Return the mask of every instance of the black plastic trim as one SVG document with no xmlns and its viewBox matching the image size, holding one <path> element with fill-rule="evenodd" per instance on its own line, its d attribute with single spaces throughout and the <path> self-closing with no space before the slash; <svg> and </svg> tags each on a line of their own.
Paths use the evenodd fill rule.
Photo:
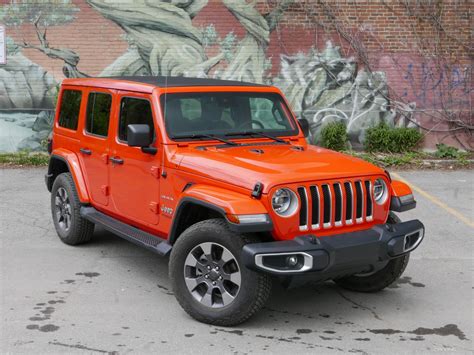
<svg viewBox="0 0 474 355">
<path fill-rule="evenodd" d="M 271 232 L 273 229 L 273 223 L 269 216 L 268 222 L 254 223 L 236 224 L 231 222 L 227 220 L 227 221 L 229 225 L 232 230 L 238 233 L 248 233 L 267 232 Z"/>
<path fill-rule="evenodd" d="M 186 77 L 164 76 L 113 76 L 109 77 L 101 77 L 101 79 L 109 79 L 129 81 L 140 83 L 149 84 L 164 88 L 177 87 L 185 87 L 208 86 L 228 86 L 251 87 L 271 87 L 268 85 L 258 84 L 254 83 L 216 79 L 206 78 L 190 78 Z"/>
<path fill-rule="evenodd" d="M 397 257 L 415 250 L 424 236 L 424 225 L 418 220 L 413 220 L 394 225 L 390 224 L 377 225 L 369 229 L 365 230 L 323 237 L 316 237 L 312 235 L 301 236 L 291 240 L 248 244 L 243 247 L 242 254 L 242 260 L 245 266 L 253 270 L 282 276 L 279 272 L 263 269 L 256 265 L 255 256 L 259 254 L 292 253 L 303 252 L 313 257 L 313 264 L 311 269 L 303 272 L 285 272 L 286 275 L 299 275 L 309 273 L 316 273 L 318 278 L 323 274 L 342 274 L 360 270 L 367 270 L 381 262 Z M 405 236 L 417 232 L 421 233 L 419 236 L 420 240 L 413 249 L 404 252 Z"/>
<path fill-rule="evenodd" d="M 49 192 L 51 192 L 52 188 L 53 180 L 54 175 L 50 173 L 46 173 L 44 177 L 46 186 Z"/>
<path fill-rule="evenodd" d="M 48 138 L 47 145 L 47 151 L 50 155 L 52 153 L 53 147 L 53 140 L 52 138 Z"/>
<path fill-rule="evenodd" d="M 45 176 L 45 183 L 48 190 L 50 193 L 52 190 L 52 186 L 54 182 L 54 175 L 52 172 L 52 163 L 54 159 L 55 159 L 59 160 L 63 162 L 67 165 L 69 172 L 71 172 L 70 166 L 67 160 L 64 158 L 60 156 L 56 155 L 51 155 L 49 160 L 48 167 L 48 172 Z"/>
<path fill-rule="evenodd" d="M 170 244 L 174 244 L 174 243 L 179 236 L 177 232 L 182 215 L 185 207 L 189 204 L 193 204 L 205 207 L 215 211 L 221 215 L 227 222 L 230 228 L 234 231 L 238 233 L 247 233 L 264 232 L 268 232 L 273 230 L 273 223 L 270 216 L 267 223 L 237 224 L 231 222 L 226 218 L 225 210 L 220 207 L 204 201 L 194 198 L 190 197 L 186 197 L 180 200 L 178 205 L 173 219 L 172 226 L 170 230 L 169 239 Z"/>
<path fill-rule="evenodd" d="M 157 236 L 141 230 L 118 220 L 99 211 L 92 207 L 83 206 L 80 210 L 81 216 L 90 221 L 101 226 L 120 237 L 140 246 L 152 251 L 160 255 L 165 256 L 171 252 L 172 247 L 168 242 L 168 241 Z"/>
<path fill-rule="evenodd" d="M 416 202 L 417 201 L 413 200 L 407 203 L 402 203 L 402 202 L 399 197 L 395 196 L 392 196 L 390 206 L 390 210 L 398 212 L 404 212 L 415 208 L 416 206 Z"/>
</svg>

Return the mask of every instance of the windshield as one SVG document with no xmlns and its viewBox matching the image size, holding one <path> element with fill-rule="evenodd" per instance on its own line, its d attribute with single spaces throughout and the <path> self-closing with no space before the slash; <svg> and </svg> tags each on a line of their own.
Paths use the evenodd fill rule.
<svg viewBox="0 0 474 355">
<path fill-rule="evenodd" d="M 238 137 L 240 132 L 242 138 L 253 137 L 252 132 L 274 136 L 283 136 L 296 135 L 298 131 L 297 127 L 280 95 L 271 93 L 211 92 L 209 93 L 179 93 L 165 94 L 161 96 L 161 104 L 165 119 L 166 130 L 171 139 L 202 139 L 211 136 L 233 136 Z"/>
</svg>

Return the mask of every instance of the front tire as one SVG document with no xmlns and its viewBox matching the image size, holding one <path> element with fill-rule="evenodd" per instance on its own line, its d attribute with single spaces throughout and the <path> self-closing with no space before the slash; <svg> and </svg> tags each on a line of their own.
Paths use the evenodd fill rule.
<svg viewBox="0 0 474 355">
<path fill-rule="evenodd" d="M 54 181 L 51 193 L 51 208 L 53 221 L 58 235 L 62 242 L 69 245 L 75 245 L 87 242 L 91 239 L 94 229 L 94 224 L 83 218 L 80 214 L 81 205 L 71 173 L 61 173 Z"/>
<path fill-rule="evenodd" d="M 241 259 L 241 251 L 244 245 L 258 240 L 232 232 L 229 228 L 226 221 L 222 219 L 212 219 L 196 223 L 190 227 L 179 237 L 172 250 L 169 266 L 169 273 L 174 293 L 182 308 L 191 316 L 201 322 L 222 326 L 232 326 L 242 323 L 248 319 L 263 307 L 270 294 L 271 288 L 271 281 L 270 276 L 252 271 L 243 266 Z"/>
<path fill-rule="evenodd" d="M 400 257 L 391 260 L 380 270 L 366 274 L 359 274 L 333 280 L 335 283 L 344 288 L 352 291 L 369 293 L 372 292 L 377 292 L 382 290 L 387 287 L 400 278 L 407 266 L 409 261 L 409 253 Z M 387 223 L 394 224 L 402 222 L 394 213 L 390 212 Z"/>
</svg>

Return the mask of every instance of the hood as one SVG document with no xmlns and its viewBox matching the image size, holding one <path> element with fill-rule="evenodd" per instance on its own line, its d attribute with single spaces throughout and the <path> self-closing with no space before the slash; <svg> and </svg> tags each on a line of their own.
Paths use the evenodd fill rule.
<svg viewBox="0 0 474 355">
<path fill-rule="evenodd" d="M 363 160 L 322 148 L 309 145 L 302 146 L 273 144 L 252 144 L 243 146 L 229 147 L 222 147 L 214 146 L 177 148 L 181 150 L 174 157 L 179 160 L 178 169 L 183 170 L 246 188 L 252 189 L 257 182 L 263 183 L 264 187 L 263 193 L 267 193 L 271 187 L 278 185 L 292 183 L 355 177 L 379 174 L 383 174 L 383 170 Z"/>
</svg>

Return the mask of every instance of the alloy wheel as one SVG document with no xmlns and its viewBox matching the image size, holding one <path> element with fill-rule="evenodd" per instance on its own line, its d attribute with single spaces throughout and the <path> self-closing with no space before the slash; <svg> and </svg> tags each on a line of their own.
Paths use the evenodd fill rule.
<svg viewBox="0 0 474 355">
<path fill-rule="evenodd" d="M 55 206 L 56 220 L 58 225 L 60 229 L 67 232 L 71 228 L 72 214 L 72 209 L 67 191 L 62 186 L 56 191 L 55 202 Z"/>
<path fill-rule="evenodd" d="M 210 242 L 206 242 L 198 245 L 190 251 L 185 261 L 184 268 L 184 277 L 187 288 L 194 298 L 203 305 L 212 308 L 220 308 L 230 305 L 235 299 L 240 289 L 241 283 L 241 273 L 239 265 L 234 255 L 226 248 L 218 243 Z"/>
</svg>

